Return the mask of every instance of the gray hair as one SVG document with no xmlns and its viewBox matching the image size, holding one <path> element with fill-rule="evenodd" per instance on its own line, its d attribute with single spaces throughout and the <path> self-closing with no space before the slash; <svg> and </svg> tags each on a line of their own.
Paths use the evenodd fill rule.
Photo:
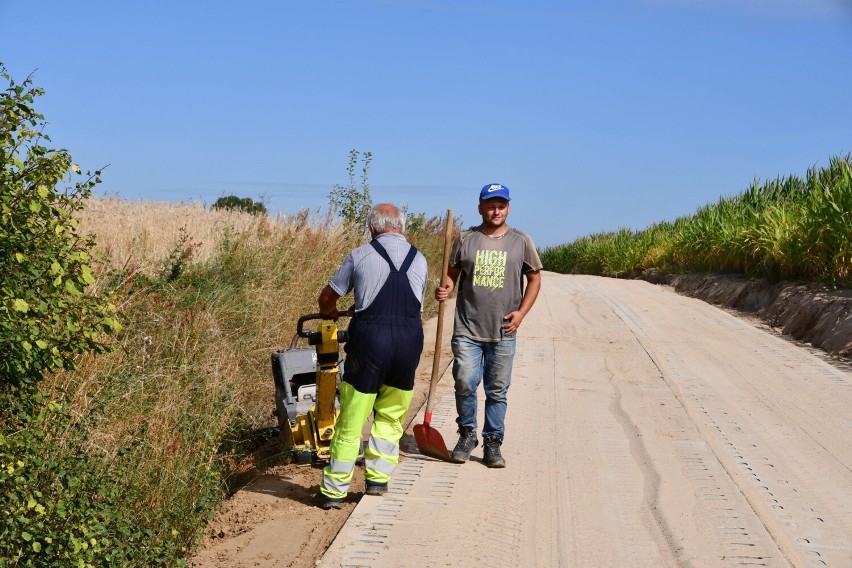
<svg viewBox="0 0 852 568">
<path fill-rule="evenodd" d="M 405 215 L 395 205 L 388 203 L 381 203 L 372 208 L 368 216 L 367 221 L 368 227 L 380 234 L 390 230 L 397 230 L 404 233 L 405 229 Z"/>
</svg>

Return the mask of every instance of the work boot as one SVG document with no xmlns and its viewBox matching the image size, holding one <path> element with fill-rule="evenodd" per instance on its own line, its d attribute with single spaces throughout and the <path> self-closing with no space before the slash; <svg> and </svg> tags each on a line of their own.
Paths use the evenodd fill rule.
<svg viewBox="0 0 852 568">
<path fill-rule="evenodd" d="M 460 427 L 458 431 L 459 435 L 459 439 L 455 447 L 451 453 L 452 460 L 456 463 L 463 463 L 469 460 L 472 450 L 478 446 L 478 441 L 474 429 L 469 427 Z"/>
<path fill-rule="evenodd" d="M 388 485 L 385 483 L 380 483 L 368 481 L 367 480 L 366 485 L 365 494 L 373 496 L 381 496 L 385 495 L 388 491 Z"/>
<path fill-rule="evenodd" d="M 500 449 L 502 442 L 502 440 L 496 437 L 487 437 L 483 439 L 484 447 L 484 452 L 483 463 L 490 468 L 504 468 L 506 464 L 505 459 L 502 457 Z"/>
<path fill-rule="evenodd" d="M 329 497 L 318 491 L 312 498 L 312 503 L 313 505 L 325 510 L 334 509 L 341 509 L 343 506 L 343 499 Z"/>
</svg>

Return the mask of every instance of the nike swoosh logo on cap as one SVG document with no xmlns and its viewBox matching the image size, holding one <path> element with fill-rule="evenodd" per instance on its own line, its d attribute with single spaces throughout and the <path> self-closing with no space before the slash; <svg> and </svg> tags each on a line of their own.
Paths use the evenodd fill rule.
<svg viewBox="0 0 852 568">
<path fill-rule="evenodd" d="M 503 188 L 501 187 L 503 186 L 495 185 L 497 186 L 493 185 L 486 191 L 490 193 L 491 192 L 496 191 Z"/>
</svg>

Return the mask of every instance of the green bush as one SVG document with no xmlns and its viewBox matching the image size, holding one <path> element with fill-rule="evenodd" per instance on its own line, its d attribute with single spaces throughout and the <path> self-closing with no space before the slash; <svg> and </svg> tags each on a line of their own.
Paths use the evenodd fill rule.
<svg viewBox="0 0 852 568">
<path fill-rule="evenodd" d="M 221 197 L 212 205 L 212 209 L 217 210 L 223 210 L 240 211 L 256 215 L 267 215 L 268 211 L 266 206 L 261 202 L 257 202 L 249 198 L 241 198 L 234 195 Z"/>
<path fill-rule="evenodd" d="M 81 355 L 109 351 L 109 336 L 121 330 L 110 297 L 92 292 L 95 279 L 88 252 L 95 242 L 78 234 L 75 216 L 100 180 L 100 172 L 82 174 L 66 151 L 47 148 L 43 116 L 34 110 L 33 101 L 44 92 L 33 86 L 31 77 L 16 85 L 0 62 L 0 73 L 8 85 L 0 95 L 0 566 L 118 566 L 163 564 L 181 553 L 172 549 L 185 546 L 177 539 L 154 546 L 139 521 L 122 504 L 137 485 L 118 454 L 109 460 L 98 452 L 88 436 L 86 420 L 95 418 L 96 412 L 82 418 L 70 414 L 64 404 L 41 392 L 40 385 L 51 372 L 74 369 Z M 59 188 L 75 174 L 83 179 L 71 187 Z"/>
<path fill-rule="evenodd" d="M 112 464 L 91 453 L 84 427 L 61 405 L 28 387 L 0 394 L 0 404 L 4 409 L 4 432 L 0 437 L 0 567 L 27 566 L 78 566 L 82 567 L 171 565 L 185 553 L 186 546 L 175 530 L 167 542 L 155 542 L 143 519 L 134 518 L 132 510 L 124 505 L 138 493 L 138 482 L 132 469 L 121 460 L 121 452 Z"/>
<path fill-rule="evenodd" d="M 71 188 L 59 189 L 59 184 L 70 178 L 71 172 L 82 175 L 65 150 L 47 149 L 42 143 L 50 140 L 43 132 L 44 118 L 32 108 L 33 99 L 44 92 L 32 86 L 30 77 L 17 86 L 0 63 L 3 78 L 9 85 L 0 96 L 0 379 L 4 385 L 38 382 L 47 372 L 74 367 L 74 356 L 81 353 L 104 350 L 106 335 L 121 328 L 114 317 L 115 306 L 108 300 L 84 292 L 95 281 L 88 252 L 94 242 L 77 234 L 74 213 L 82 208 L 93 187 L 100 181 L 98 171 L 85 175 L 83 180 Z"/>
</svg>

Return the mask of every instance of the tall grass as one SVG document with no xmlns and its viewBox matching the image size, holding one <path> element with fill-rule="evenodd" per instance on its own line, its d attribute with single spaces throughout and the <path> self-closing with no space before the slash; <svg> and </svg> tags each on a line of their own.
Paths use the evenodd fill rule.
<svg viewBox="0 0 852 568">
<path fill-rule="evenodd" d="M 113 196 L 90 199 L 79 215 L 81 232 L 94 234 L 97 239 L 98 251 L 109 266 L 116 269 L 137 270 L 149 275 L 156 272 L 175 250 L 184 235 L 187 244 L 192 244 L 192 261 L 204 261 L 216 252 L 224 235 L 229 234 L 249 235 L 255 232 L 256 225 L 268 222 L 266 218 L 250 215 L 241 211 L 223 210 L 208 210 L 199 202 L 180 203 L 132 201 Z"/>
<path fill-rule="evenodd" d="M 541 256 L 545 269 L 566 273 L 581 273 L 617 276 L 654 268 L 667 272 L 700 271 L 742 273 L 777 281 L 781 279 L 807 281 L 852 283 L 852 155 L 831 158 L 827 167 L 809 169 L 804 179 L 793 176 L 768 181 L 761 185 L 756 181 L 745 191 L 704 206 L 690 216 L 653 225 L 639 232 L 626 229 L 579 238 L 573 242 L 542 250 Z"/>
<path fill-rule="evenodd" d="M 242 482 L 255 465 L 251 460 L 254 436 L 272 426 L 273 392 L 269 353 L 290 344 L 299 316 L 317 311 L 317 296 L 350 249 L 364 243 L 363 235 L 316 213 L 271 219 L 244 214 L 207 211 L 199 205 L 143 204 L 112 198 L 92 201 L 81 227 L 95 234 L 104 263 L 97 286 L 120 291 L 123 329 L 112 353 L 82 360 L 77 371 L 52 377 L 52 390 L 70 403 L 75 415 L 88 424 L 92 449 L 119 475 L 123 503 L 151 533 L 151 539 L 165 549 L 177 551 L 188 548 L 221 497 Z M 439 280 L 443 221 L 431 218 L 409 239 L 428 256 L 432 286 Z M 426 318 L 437 310 L 427 293 Z"/>
</svg>

